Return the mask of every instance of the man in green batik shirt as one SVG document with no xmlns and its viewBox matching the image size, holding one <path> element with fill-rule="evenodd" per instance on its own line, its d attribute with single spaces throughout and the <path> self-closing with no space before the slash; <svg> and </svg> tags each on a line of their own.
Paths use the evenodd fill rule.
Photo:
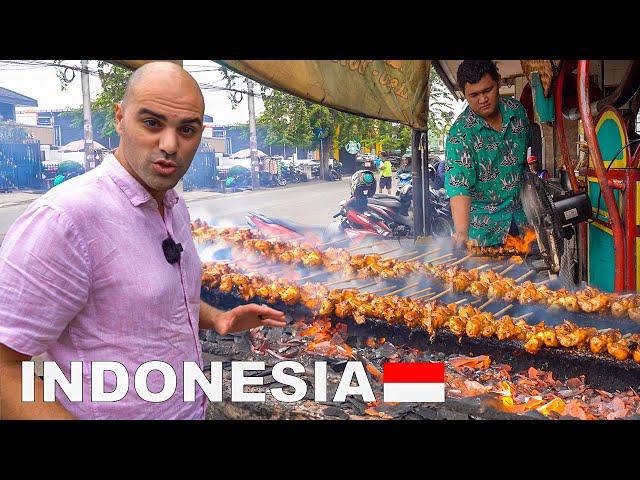
<svg viewBox="0 0 640 480">
<path fill-rule="evenodd" d="M 457 70 L 457 81 L 469 105 L 456 120 L 449 131 L 446 144 L 446 161 L 445 188 L 450 200 L 455 229 L 453 238 L 456 246 L 461 247 L 470 239 L 481 246 L 502 244 L 507 234 L 518 235 L 527 222 L 519 196 L 526 166 L 526 153 L 531 141 L 531 128 L 522 103 L 510 98 L 501 98 L 499 94 L 500 76 L 494 63 L 489 60 L 465 60 Z"/>
</svg>

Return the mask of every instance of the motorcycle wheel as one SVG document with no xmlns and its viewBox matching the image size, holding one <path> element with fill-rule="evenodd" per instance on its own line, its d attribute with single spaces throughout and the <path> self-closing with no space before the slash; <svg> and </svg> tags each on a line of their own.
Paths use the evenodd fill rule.
<svg viewBox="0 0 640 480">
<path fill-rule="evenodd" d="M 286 178 L 279 176 L 278 175 L 277 182 L 279 186 L 285 186 L 287 185 L 287 181 Z"/>
<path fill-rule="evenodd" d="M 453 234 L 454 230 L 452 223 L 446 218 L 438 216 L 438 217 L 433 218 L 431 223 L 433 235 L 437 237 L 449 237 Z"/>
</svg>

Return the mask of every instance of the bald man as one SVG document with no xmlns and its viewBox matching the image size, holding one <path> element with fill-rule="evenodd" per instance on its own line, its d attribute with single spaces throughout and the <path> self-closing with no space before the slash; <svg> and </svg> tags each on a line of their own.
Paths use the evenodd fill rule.
<svg viewBox="0 0 640 480">
<path fill-rule="evenodd" d="M 0 249 L 0 414 L 1 418 L 100 419 L 203 419 L 207 402 L 201 388 L 195 387 L 195 399 L 183 390 L 184 363 L 191 362 L 203 369 L 198 329 L 213 329 L 223 334 L 263 325 L 284 327 L 284 313 L 251 303 L 223 313 L 200 301 L 201 265 L 190 233 L 190 220 L 185 203 L 172 189 L 188 169 L 199 145 L 203 129 L 204 99 L 196 82 L 183 68 L 169 62 L 153 62 L 140 67 L 130 78 L 122 103 L 116 106 L 115 119 L 121 145 L 94 170 L 59 185 L 33 203 L 11 227 Z M 82 389 L 56 387 L 55 399 L 42 397 L 47 389 L 41 379 L 23 375 L 22 363 L 37 355 L 54 362 L 68 380 L 82 380 Z M 151 368 L 140 374 L 153 361 L 165 362 L 164 370 Z M 95 362 L 114 362 L 100 371 Z"/>
</svg>

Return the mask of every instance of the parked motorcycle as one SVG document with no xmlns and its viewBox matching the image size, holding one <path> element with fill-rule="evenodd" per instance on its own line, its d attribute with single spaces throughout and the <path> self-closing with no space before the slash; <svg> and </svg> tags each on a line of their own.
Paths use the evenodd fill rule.
<svg viewBox="0 0 640 480">
<path fill-rule="evenodd" d="M 331 222 L 329 229 L 334 232 L 341 231 L 353 238 L 353 230 L 365 232 L 370 235 L 377 235 L 387 237 L 405 237 L 414 235 L 413 231 L 412 186 L 410 182 L 401 188 L 398 196 L 382 194 L 375 194 L 371 197 L 360 195 L 353 196 L 348 200 L 340 201 L 340 211 L 334 215 L 335 221 Z M 429 196 L 431 211 L 431 230 L 433 235 L 439 237 L 450 237 L 454 231 L 453 222 L 448 199 L 443 191 L 429 189 Z"/>
<path fill-rule="evenodd" d="M 325 175 L 325 180 L 330 181 L 336 181 L 342 179 L 342 174 L 340 166 L 334 167 L 329 167 Z M 313 165 L 311 170 L 313 178 L 320 178 L 320 165 Z"/>
<path fill-rule="evenodd" d="M 307 182 L 308 178 L 301 166 L 297 165 L 290 164 L 290 165 L 283 164 L 281 168 L 281 176 L 289 182 L 294 183 Z"/>
</svg>

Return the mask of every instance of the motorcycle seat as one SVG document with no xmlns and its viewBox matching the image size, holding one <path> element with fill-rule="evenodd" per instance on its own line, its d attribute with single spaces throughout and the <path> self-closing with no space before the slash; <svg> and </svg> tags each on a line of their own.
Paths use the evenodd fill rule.
<svg viewBox="0 0 640 480">
<path fill-rule="evenodd" d="M 369 198 L 368 202 L 372 204 L 377 205 L 383 206 L 395 209 L 401 207 L 401 202 L 397 197 L 391 198 L 374 198 Z"/>
<path fill-rule="evenodd" d="M 373 197 L 375 199 L 385 199 L 398 200 L 398 197 L 394 195 L 384 194 L 380 193 L 376 193 Z"/>
</svg>

